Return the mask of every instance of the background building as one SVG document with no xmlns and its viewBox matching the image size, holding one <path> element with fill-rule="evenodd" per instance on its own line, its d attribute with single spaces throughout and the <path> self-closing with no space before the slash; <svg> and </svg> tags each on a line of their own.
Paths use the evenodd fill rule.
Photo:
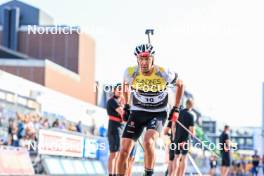
<svg viewBox="0 0 264 176">
<path fill-rule="evenodd" d="M 95 77 L 95 41 L 89 36 L 87 34 L 81 33 L 79 27 L 59 26 L 54 26 L 52 18 L 44 12 L 39 9 L 15 0 L 6 3 L 0 6 L 0 40 L 2 45 L 0 48 L 0 69 L 10 73 L 24 78 L 50 88 L 61 92 L 87 102 L 94 104 L 96 103 L 96 93 L 94 89 Z M 36 32 L 30 31 L 28 27 L 34 27 Z"/>
</svg>

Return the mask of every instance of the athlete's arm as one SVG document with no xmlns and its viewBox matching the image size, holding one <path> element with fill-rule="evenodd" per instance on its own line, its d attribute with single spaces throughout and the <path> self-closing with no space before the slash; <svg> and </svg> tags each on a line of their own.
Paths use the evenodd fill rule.
<svg viewBox="0 0 264 176">
<path fill-rule="evenodd" d="M 182 98 L 184 93 L 184 88 L 183 81 L 179 79 L 178 79 L 175 84 L 176 86 L 176 92 L 175 103 L 175 107 L 179 108 L 181 101 Z M 179 112 L 174 112 L 173 118 L 172 121 L 172 139 L 174 140 L 176 133 L 176 122 L 178 118 L 179 114 Z"/>
<path fill-rule="evenodd" d="M 125 104 L 128 104 L 129 102 L 129 87 L 128 83 L 124 82 L 123 85 L 122 93 L 125 100 Z"/>
<path fill-rule="evenodd" d="M 192 136 L 196 135 L 195 134 L 194 120 L 194 115 L 192 114 L 190 114 L 190 116 L 189 121 L 190 119 L 189 124 L 189 129 L 191 133 Z"/>
<path fill-rule="evenodd" d="M 122 94 L 125 100 L 125 102 L 123 103 L 128 104 L 129 104 L 129 92 L 130 94 L 129 90 L 130 86 L 129 88 L 129 78 L 130 78 L 128 73 L 128 69 L 126 69 L 123 77 L 122 93 Z"/>
<path fill-rule="evenodd" d="M 232 148 L 236 148 L 237 147 L 237 143 L 233 143 L 230 139 L 229 136 L 225 141 L 226 146 L 223 146 L 227 149 L 225 150 L 230 150 Z"/>
<path fill-rule="evenodd" d="M 231 148 L 231 141 L 228 139 L 226 139 L 224 145 L 225 143 L 224 147 L 224 150 L 227 151 L 229 151 Z"/>
<path fill-rule="evenodd" d="M 179 80 L 176 81 L 176 98 L 175 96 L 176 100 L 175 103 L 175 107 L 179 107 L 181 102 L 181 100 L 183 96 L 184 92 L 184 88 L 183 81 L 179 79 Z"/>
<path fill-rule="evenodd" d="M 237 145 L 237 144 L 233 142 L 229 139 L 228 140 L 227 138 L 226 143 L 229 148 L 234 147 L 238 146 Z"/>
<path fill-rule="evenodd" d="M 171 129 L 172 128 L 166 127 L 165 127 L 163 131 L 164 136 L 165 135 L 168 135 L 170 133 Z"/>
<path fill-rule="evenodd" d="M 228 138 L 226 141 L 225 139 L 225 143 L 227 144 L 227 147 L 231 147 L 231 142 Z"/>
<path fill-rule="evenodd" d="M 192 136 L 196 135 L 195 134 L 194 126 L 190 126 L 189 129 L 191 132 Z"/>
<path fill-rule="evenodd" d="M 122 117 L 124 112 L 123 108 L 121 107 L 119 107 L 114 110 Z"/>
<path fill-rule="evenodd" d="M 174 122 L 172 122 L 172 129 L 171 127 L 172 135 L 172 140 L 174 141 L 176 134 L 176 121 Z"/>
</svg>

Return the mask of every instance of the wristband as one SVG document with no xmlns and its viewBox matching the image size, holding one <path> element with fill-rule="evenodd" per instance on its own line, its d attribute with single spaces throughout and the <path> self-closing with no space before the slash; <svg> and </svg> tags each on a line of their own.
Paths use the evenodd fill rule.
<svg viewBox="0 0 264 176">
<path fill-rule="evenodd" d="M 173 110 L 174 112 L 178 112 L 179 113 L 180 112 L 180 108 L 176 106 L 173 106 Z"/>
</svg>

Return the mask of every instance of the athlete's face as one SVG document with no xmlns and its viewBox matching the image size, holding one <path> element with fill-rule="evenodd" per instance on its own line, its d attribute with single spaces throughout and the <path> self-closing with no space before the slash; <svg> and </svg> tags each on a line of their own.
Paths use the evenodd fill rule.
<svg viewBox="0 0 264 176">
<path fill-rule="evenodd" d="M 189 109 L 193 108 L 194 104 L 193 100 L 187 100 L 186 105 L 188 109 Z"/>
<path fill-rule="evenodd" d="M 228 133 L 230 129 L 228 128 L 230 127 L 226 127 L 225 130 L 227 133 Z"/>
<path fill-rule="evenodd" d="M 148 73 L 150 70 L 151 72 L 151 70 L 153 63 L 153 57 L 151 56 L 147 56 L 149 57 L 138 57 L 138 63 L 142 73 Z"/>
<path fill-rule="evenodd" d="M 114 90 L 114 94 L 116 97 L 120 97 L 121 95 L 121 87 L 119 87 Z"/>
</svg>

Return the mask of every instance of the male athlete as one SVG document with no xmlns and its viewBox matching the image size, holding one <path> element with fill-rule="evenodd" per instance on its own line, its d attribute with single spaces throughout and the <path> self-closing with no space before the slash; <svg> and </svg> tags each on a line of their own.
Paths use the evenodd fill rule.
<svg viewBox="0 0 264 176">
<path fill-rule="evenodd" d="M 108 130 L 108 138 L 109 144 L 110 154 L 108 162 L 108 170 L 109 176 L 115 175 L 116 174 L 117 166 L 117 162 L 118 156 L 120 149 L 120 143 L 121 137 L 124 127 L 124 121 L 127 121 L 127 114 L 130 112 L 125 112 L 128 110 L 123 107 L 121 93 L 121 84 L 119 83 L 114 86 L 113 91 L 113 96 L 108 100 L 107 105 L 107 112 L 109 117 Z M 136 148 L 134 148 L 131 153 L 128 161 L 129 165 L 129 168 L 126 175 L 130 176 L 132 171 L 132 167 L 134 160 L 136 152 Z"/>
<path fill-rule="evenodd" d="M 135 143 L 141 135 L 145 127 L 147 129 L 144 137 L 144 141 L 143 145 L 144 149 L 144 158 L 145 176 L 149 176 L 153 175 L 153 170 L 155 163 L 155 141 L 159 136 L 167 117 L 168 93 L 166 89 L 169 84 L 177 86 L 176 93 L 173 120 L 174 122 L 178 119 L 180 102 L 183 95 L 184 90 L 182 81 L 179 80 L 177 74 L 164 69 L 164 68 L 154 64 L 154 47 L 150 44 L 143 44 L 136 47 L 134 53 L 137 58 L 137 66 L 130 67 L 125 70 L 123 92 L 127 104 L 130 97 L 131 105 L 130 109 L 131 111 L 130 117 L 126 126 L 122 137 L 120 155 L 119 154 L 117 175 L 122 176 L 125 174 L 127 167 L 127 159 Z"/>
<path fill-rule="evenodd" d="M 172 126 L 173 136 L 173 140 L 176 147 L 175 150 L 175 156 L 174 156 L 172 172 L 170 175 L 184 176 L 185 174 L 186 169 L 187 165 L 187 154 L 189 150 L 190 143 L 189 142 L 189 133 L 182 126 L 178 124 L 173 124 L 176 122 L 173 122 Z M 190 130 L 192 137 L 194 134 L 194 115 L 192 111 L 193 106 L 195 102 L 191 99 L 187 99 L 186 104 L 186 108 L 180 111 L 178 122 L 180 122 L 183 126 L 189 130 Z"/>
<path fill-rule="evenodd" d="M 221 133 L 219 141 L 221 146 L 220 145 L 222 160 L 221 171 L 221 175 L 226 176 L 228 175 L 230 168 L 231 163 L 230 156 L 230 151 L 232 144 L 230 140 L 229 133 L 228 133 L 230 128 L 228 127 L 230 126 L 226 125 L 224 127 L 224 131 Z"/>
</svg>

